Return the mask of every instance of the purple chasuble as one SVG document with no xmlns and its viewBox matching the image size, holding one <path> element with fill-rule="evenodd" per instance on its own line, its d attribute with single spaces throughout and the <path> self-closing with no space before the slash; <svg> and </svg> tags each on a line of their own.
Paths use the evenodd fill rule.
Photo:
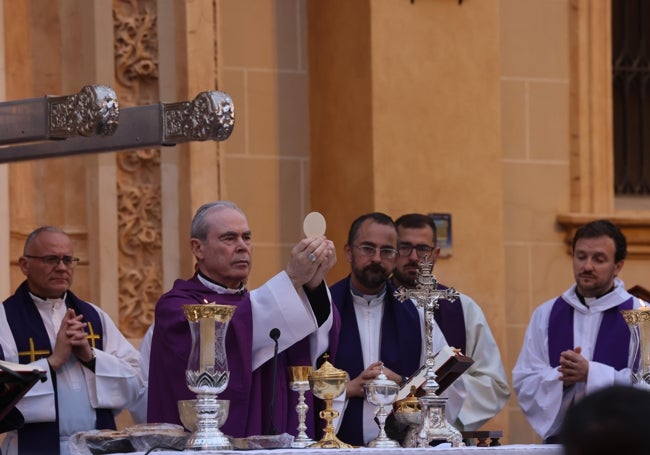
<svg viewBox="0 0 650 455">
<path fill-rule="evenodd" d="M 467 355 L 466 346 L 466 331 L 463 308 L 460 301 L 460 296 L 457 299 L 452 301 L 444 299 L 438 301 L 439 307 L 434 312 L 434 317 L 444 336 L 448 344 L 453 347 L 461 350 L 463 354 Z M 438 284 L 437 289 L 445 290 L 448 287 Z"/>
<path fill-rule="evenodd" d="M 619 311 L 633 308 L 633 298 L 630 298 L 619 305 L 608 309 L 603 312 L 603 317 L 600 325 L 594 350 L 593 360 L 611 366 L 617 370 L 621 370 L 628 367 L 630 335 L 630 330 Z M 559 366 L 560 355 L 564 350 L 574 349 L 573 326 L 574 308 L 565 301 L 562 297 L 558 297 L 554 303 L 549 317 L 548 336 L 549 361 L 551 366 L 555 367 Z"/>
<path fill-rule="evenodd" d="M 209 302 L 237 307 L 229 324 L 226 336 L 227 361 L 230 374 L 228 386 L 217 398 L 230 400 L 229 415 L 221 429 L 227 436 L 240 437 L 265 434 L 270 426 L 270 407 L 273 379 L 273 358 L 252 372 L 252 312 L 250 294 L 220 294 L 206 288 L 195 275 L 189 280 L 176 280 L 172 289 L 161 297 L 155 308 L 155 323 L 150 357 L 148 403 L 148 421 L 158 423 L 165 422 L 181 425 L 176 401 L 197 398 L 188 388 L 185 379 L 185 373 L 191 348 L 191 334 L 189 324 L 182 310 L 182 305 Z M 273 423 L 277 434 L 284 433 L 297 434 L 298 419 L 295 407 L 298 402 L 298 394 L 289 389 L 288 366 L 311 365 L 309 337 L 305 337 L 278 355 Z M 310 391 L 304 394 L 309 407 L 308 422 L 315 421 L 313 398 Z M 314 425 L 308 425 L 313 437 Z"/>
<path fill-rule="evenodd" d="M 380 360 L 393 371 L 402 376 L 409 376 L 420 367 L 421 347 L 421 324 L 418 312 L 411 301 L 399 302 L 393 295 L 395 288 L 387 282 L 381 330 Z M 341 328 L 335 366 L 348 372 L 351 379 L 357 377 L 364 369 L 364 364 L 358 327 L 352 297 L 350 291 L 350 278 L 349 276 L 330 287 L 332 299 L 341 316 Z M 359 396 L 349 399 L 337 436 L 346 443 L 358 446 L 364 446 L 362 425 L 363 403 L 364 399 Z"/>
<path fill-rule="evenodd" d="M 39 312 L 30 295 L 26 280 L 24 281 L 12 296 L 3 302 L 7 319 L 10 326 L 19 355 L 18 361 L 22 364 L 28 364 L 35 360 L 46 358 L 51 354 L 52 350 L 48 335 Z M 48 453 L 53 454 L 59 454 L 58 404 L 55 400 L 57 421 L 53 422 L 27 423 L 19 431 L 19 453 L 23 455 Z M 91 324 L 95 336 L 91 341 L 91 345 L 98 350 L 103 350 L 103 327 L 99 313 L 89 304 L 81 300 L 68 289 L 65 302 L 66 307 L 74 309 L 76 314 L 83 314 L 83 321 Z M 96 409 L 96 429 L 116 429 L 113 413 L 110 409 Z M 56 375 L 54 371 L 50 370 L 50 376 L 53 382 L 55 395 L 57 394 Z M 33 345 L 33 350 L 41 352 L 31 354 L 30 341 Z M 90 327 L 86 327 L 87 333 Z"/>
</svg>

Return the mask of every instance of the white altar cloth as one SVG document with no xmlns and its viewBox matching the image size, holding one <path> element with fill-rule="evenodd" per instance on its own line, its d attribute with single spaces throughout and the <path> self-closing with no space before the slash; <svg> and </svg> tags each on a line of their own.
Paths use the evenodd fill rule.
<svg viewBox="0 0 650 455">
<path fill-rule="evenodd" d="M 151 451 L 151 455 L 177 455 L 181 453 L 186 453 L 210 455 L 224 454 L 235 455 L 333 455 L 342 451 L 350 454 L 357 453 L 365 455 L 477 455 L 491 455 L 563 455 L 562 445 L 546 444 L 548 445 L 505 445 L 493 447 L 466 447 L 452 448 L 448 447 L 440 448 L 435 447 L 427 448 L 399 448 L 391 449 L 367 448 L 341 449 L 284 449 L 262 450 L 206 451 L 171 451 L 159 450 Z M 145 452 L 135 452 L 135 454 L 142 455 Z M 126 455 L 135 455 L 131 453 Z"/>
</svg>

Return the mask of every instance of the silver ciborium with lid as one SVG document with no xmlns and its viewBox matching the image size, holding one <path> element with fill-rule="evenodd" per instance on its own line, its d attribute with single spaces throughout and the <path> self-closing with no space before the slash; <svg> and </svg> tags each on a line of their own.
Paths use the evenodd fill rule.
<svg viewBox="0 0 650 455">
<path fill-rule="evenodd" d="M 233 447 L 229 439 L 219 430 L 219 418 L 224 418 L 220 408 L 220 403 L 216 396 L 225 390 L 229 381 L 229 372 L 226 353 L 225 340 L 228 326 L 236 307 L 229 305 L 218 305 L 213 303 L 183 305 L 183 310 L 190 326 L 192 345 L 186 371 L 186 383 L 189 389 L 197 395 L 196 403 L 197 429 L 188 440 L 186 448 L 193 450 L 231 450 Z"/>
<path fill-rule="evenodd" d="M 399 391 L 399 385 L 390 379 L 383 373 L 383 363 L 379 375 L 374 379 L 367 382 L 364 386 L 365 395 L 368 402 L 379 407 L 376 416 L 379 426 L 380 431 L 378 437 L 368 443 L 368 447 L 386 448 L 399 447 L 399 443 L 389 438 L 385 431 L 385 423 L 388 414 L 384 406 L 393 404 Z"/>
</svg>

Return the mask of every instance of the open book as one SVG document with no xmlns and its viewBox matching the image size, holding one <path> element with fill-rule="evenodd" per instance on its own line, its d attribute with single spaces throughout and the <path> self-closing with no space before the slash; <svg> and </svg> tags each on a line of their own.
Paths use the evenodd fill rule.
<svg viewBox="0 0 650 455">
<path fill-rule="evenodd" d="M 469 357 L 463 355 L 458 352 L 449 346 L 445 346 L 436 356 L 434 360 L 434 369 L 436 373 L 436 382 L 440 385 L 435 394 L 439 395 L 473 364 L 473 360 Z M 413 385 L 417 390 L 416 395 L 419 396 L 423 394 L 421 387 L 426 380 L 426 366 L 422 366 L 406 381 L 400 384 L 400 390 L 397 396 L 396 401 L 406 398 L 410 392 Z"/>
<path fill-rule="evenodd" d="M 15 363 L 0 360 L 0 421 L 2 421 L 10 412 L 14 410 L 16 404 L 25 394 L 30 389 L 39 381 L 45 381 L 47 378 L 46 371 L 41 368 L 35 368 L 34 366 Z"/>
</svg>

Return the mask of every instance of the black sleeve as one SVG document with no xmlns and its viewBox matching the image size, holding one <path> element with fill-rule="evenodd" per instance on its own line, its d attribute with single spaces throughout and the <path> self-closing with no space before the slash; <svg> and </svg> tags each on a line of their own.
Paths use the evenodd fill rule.
<svg viewBox="0 0 650 455">
<path fill-rule="evenodd" d="M 322 281 L 316 289 L 310 290 L 304 285 L 303 288 L 312 308 L 319 327 L 323 325 L 330 315 L 330 304 L 324 280 Z"/>
</svg>

